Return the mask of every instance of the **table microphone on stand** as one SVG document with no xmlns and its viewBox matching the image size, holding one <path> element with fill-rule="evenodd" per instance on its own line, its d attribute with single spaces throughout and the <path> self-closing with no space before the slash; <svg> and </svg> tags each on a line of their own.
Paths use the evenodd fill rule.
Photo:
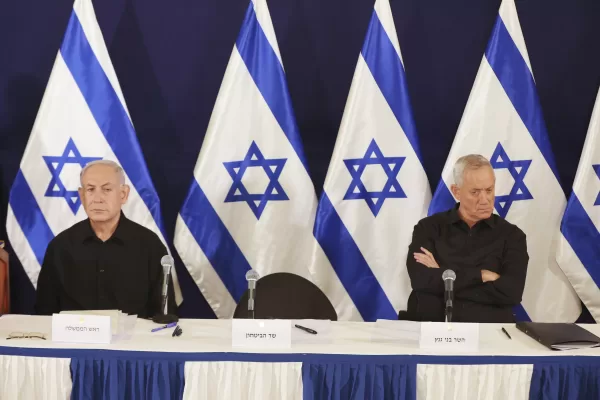
<svg viewBox="0 0 600 400">
<path fill-rule="evenodd" d="M 453 304 L 453 284 L 456 278 L 456 273 L 452 270 L 448 269 L 443 272 L 442 278 L 444 282 L 445 290 L 445 312 L 446 322 L 451 322 L 452 318 Z"/>
<path fill-rule="evenodd" d="M 248 283 L 248 312 L 249 318 L 254 319 L 255 315 L 255 309 L 256 287 L 256 283 L 260 276 L 255 270 L 251 269 L 246 273 L 245 277 Z"/>
<path fill-rule="evenodd" d="M 178 316 L 168 313 L 168 299 L 169 285 L 171 278 L 171 269 L 174 265 L 174 261 L 173 257 L 169 255 L 166 255 L 161 258 L 161 264 L 163 268 L 163 276 L 162 299 L 162 305 L 161 312 L 154 316 L 153 322 L 163 324 L 168 324 L 179 320 Z"/>
</svg>

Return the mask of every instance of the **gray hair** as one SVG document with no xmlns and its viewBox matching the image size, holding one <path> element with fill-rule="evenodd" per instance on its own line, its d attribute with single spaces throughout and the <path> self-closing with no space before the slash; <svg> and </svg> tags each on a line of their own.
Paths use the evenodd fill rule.
<svg viewBox="0 0 600 400">
<path fill-rule="evenodd" d="M 115 172 L 119 175 L 119 180 L 121 185 L 124 185 L 126 182 L 125 174 L 123 169 L 120 165 L 115 162 L 110 160 L 106 160 L 102 159 L 103 160 L 98 160 L 92 161 L 87 164 L 82 169 L 80 173 L 80 183 L 83 187 L 83 182 L 82 180 L 85 173 L 89 168 L 95 165 L 104 165 L 113 167 Z"/>
<path fill-rule="evenodd" d="M 476 170 L 483 167 L 488 167 L 492 168 L 491 164 L 488 159 L 481 155 L 477 154 L 470 154 L 459 158 L 456 162 L 453 169 L 453 175 L 455 184 L 460 187 L 463 183 L 465 170 Z"/>
</svg>

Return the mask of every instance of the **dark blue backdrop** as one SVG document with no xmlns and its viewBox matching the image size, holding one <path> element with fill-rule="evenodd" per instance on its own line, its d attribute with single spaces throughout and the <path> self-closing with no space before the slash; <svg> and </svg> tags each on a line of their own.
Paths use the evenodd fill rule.
<svg viewBox="0 0 600 400">
<path fill-rule="evenodd" d="M 168 240 L 172 240 L 176 216 L 188 189 L 196 159 L 225 68 L 249 0 L 95 0 L 95 9 L 154 183 L 161 199 Z M 391 0 L 407 73 L 408 82 L 426 170 L 432 187 L 436 186 L 464 108 L 501 0 Z M 312 177 L 318 192 L 323 183 L 358 56 L 375 0 L 270 0 L 269 4 Z M 563 188 L 569 195 L 600 80 L 600 0 L 517 0 L 517 6 Z M 40 103 L 72 6 L 72 0 L 1 0 L 0 8 L 0 238 L 6 238 L 5 223 L 8 195 Z M 185 297 L 180 313 L 188 317 L 210 317 L 214 315 L 180 263 L 178 269 Z M 11 272 L 13 312 L 30 312 L 34 294 L 33 288 L 13 256 Z"/>
</svg>

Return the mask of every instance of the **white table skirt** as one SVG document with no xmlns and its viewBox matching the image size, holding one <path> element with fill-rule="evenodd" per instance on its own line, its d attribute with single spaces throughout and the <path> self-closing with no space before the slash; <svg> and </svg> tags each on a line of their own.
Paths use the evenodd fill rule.
<svg viewBox="0 0 600 400">
<path fill-rule="evenodd" d="M 64 400 L 70 398 L 72 384 L 70 370 L 70 358 L 62 358 L 26 357 L 18 356 L 0 356 L 0 399 L 17 399 Z"/>
</svg>

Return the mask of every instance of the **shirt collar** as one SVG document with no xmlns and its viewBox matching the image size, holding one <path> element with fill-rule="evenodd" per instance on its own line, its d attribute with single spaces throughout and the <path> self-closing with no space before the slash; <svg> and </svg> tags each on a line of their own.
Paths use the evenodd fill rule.
<svg viewBox="0 0 600 400">
<path fill-rule="evenodd" d="M 129 221 L 121 210 L 119 221 L 117 226 L 113 234 L 107 241 L 114 241 L 123 244 L 126 242 L 127 236 L 127 226 L 129 223 Z M 96 235 L 91 226 L 89 217 L 83 225 L 84 229 L 82 236 L 82 243 L 83 243 L 89 240 L 100 240 Z"/>
<path fill-rule="evenodd" d="M 464 221 L 460 218 L 458 211 L 460 204 L 461 203 L 457 203 L 453 208 L 449 210 L 448 218 L 448 222 L 449 224 L 453 224 Z M 494 228 L 496 224 L 496 215 L 492 213 L 492 215 L 488 218 L 481 221 L 479 222 L 483 222 L 487 225 L 492 228 Z"/>
</svg>

